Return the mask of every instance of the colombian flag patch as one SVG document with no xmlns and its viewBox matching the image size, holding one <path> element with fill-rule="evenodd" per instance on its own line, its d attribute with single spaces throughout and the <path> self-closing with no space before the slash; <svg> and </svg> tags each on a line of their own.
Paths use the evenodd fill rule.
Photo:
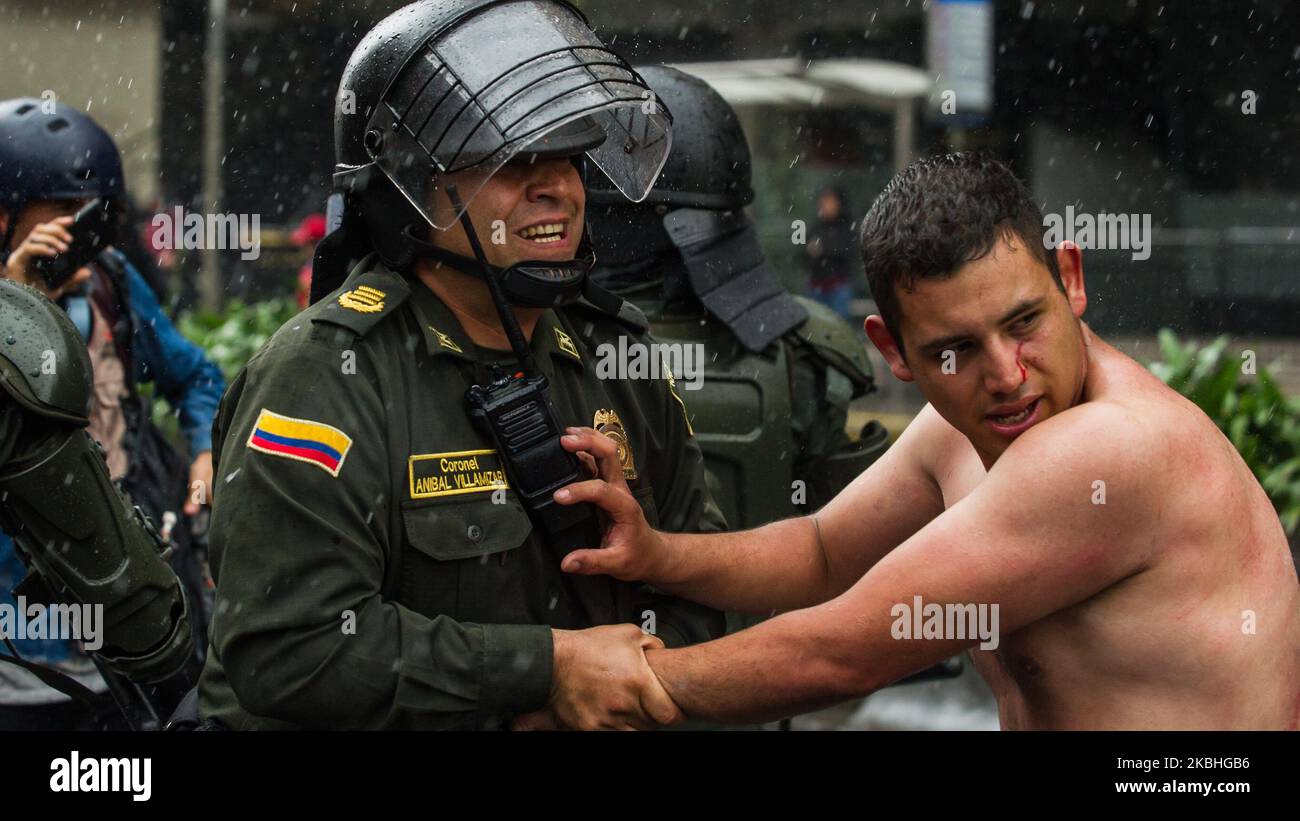
<svg viewBox="0 0 1300 821">
<path fill-rule="evenodd" d="M 266 453 L 315 464 L 337 477 L 353 440 L 341 431 L 329 425 L 308 420 L 288 417 L 270 411 L 264 408 L 259 415 L 247 443 L 247 447 Z"/>
</svg>

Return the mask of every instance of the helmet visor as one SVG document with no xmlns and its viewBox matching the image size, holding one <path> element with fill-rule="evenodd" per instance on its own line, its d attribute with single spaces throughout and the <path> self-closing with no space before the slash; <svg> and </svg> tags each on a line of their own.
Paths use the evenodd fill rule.
<svg viewBox="0 0 1300 821">
<path fill-rule="evenodd" d="M 392 81 L 367 125 L 366 147 L 374 162 L 436 229 L 447 229 L 460 217 L 460 209 L 452 207 L 443 188 L 454 182 L 462 205 L 467 205 L 494 173 L 523 150 L 545 146 L 547 135 L 570 126 L 563 134 L 599 127 L 605 138 L 585 153 L 629 200 L 644 200 L 666 160 L 671 146 L 671 115 L 626 61 L 604 47 L 572 8 L 545 0 L 492 5 L 423 42 Z M 570 125 L 585 117 L 582 130 Z"/>
</svg>

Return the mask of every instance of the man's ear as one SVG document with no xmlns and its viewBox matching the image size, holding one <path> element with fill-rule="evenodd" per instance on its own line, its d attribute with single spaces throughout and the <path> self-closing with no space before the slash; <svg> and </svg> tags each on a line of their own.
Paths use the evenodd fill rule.
<svg viewBox="0 0 1300 821">
<path fill-rule="evenodd" d="M 865 321 L 864 328 L 867 335 L 884 358 L 895 377 L 902 381 L 909 382 L 913 381 L 914 377 L 895 339 L 879 315 L 871 315 Z"/>
<path fill-rule="evenodd" d="M 1057 265 L 1062 283 L 1073 314 L 1077 318 L 1081 318 L 1087 308 L 1087 298 L 1084 280 L 1081 250 L 1073 241 L 1062 241 L 1055 251 Z"/>
</svg>

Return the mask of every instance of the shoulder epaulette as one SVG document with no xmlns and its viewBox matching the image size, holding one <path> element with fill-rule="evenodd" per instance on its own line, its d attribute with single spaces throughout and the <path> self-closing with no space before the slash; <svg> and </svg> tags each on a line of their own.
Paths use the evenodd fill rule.
<svg viewBox="0 0 1300 821">
<path fill-rule="evenodd" d="M 410 286 L 401 275 L 381 268 L 352 276 L 339 289 L 322 299 L 311 318 L 312 322 L 324 322 L 348 328 L 359 336 L 365 335 L 384 317 L 390 314 L 410 296 Z"/>
</svg>

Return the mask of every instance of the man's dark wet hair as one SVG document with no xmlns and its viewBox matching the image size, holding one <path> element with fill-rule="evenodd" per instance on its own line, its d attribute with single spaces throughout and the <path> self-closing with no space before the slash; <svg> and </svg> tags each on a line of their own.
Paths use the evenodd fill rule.
<svg viewBox="0 0 1300 821">
<path fill-rule="evenodd" d="M 1048 253 L 1043 246 L 1043 215 L 1023 184 L 1005 164 L 984 153 L 964 152 L 921 158 L 896 175 L 877 198 L 863 221 L 861 245 L 867 280 L 882 319 L 902 351 L 898 289 L 911 289 L 918 278 L 948 278 L 966 263 L 985 257 L 1000 238 L 1024 243 L 1033 255 L 1047 266 L 1059 287 L 1063 289 L 1054 253 Z"/>
</svg>

